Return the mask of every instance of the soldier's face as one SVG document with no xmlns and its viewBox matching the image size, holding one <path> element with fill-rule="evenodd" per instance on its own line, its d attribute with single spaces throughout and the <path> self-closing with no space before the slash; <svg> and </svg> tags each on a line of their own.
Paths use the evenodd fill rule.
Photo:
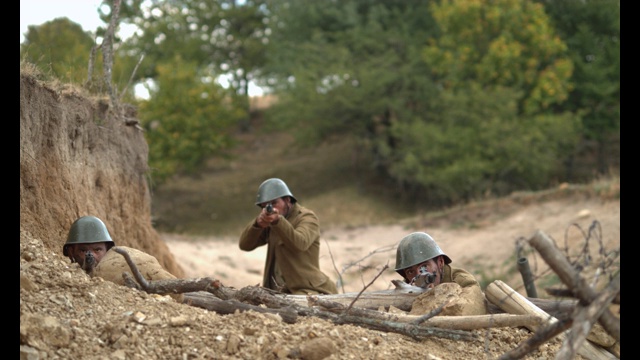
<svg viewBox="0 0 640 360">
<path fill-rule="evenodd" d="M 408 281 L 411 281 L 419 272 L 420 267 L 424 266 L 429 273 L 437 275 L 433 285 L 437 285 L 443 280 L 440 278 L 442 267 L 444 262 L 441 256 L 434 259 L 430 259 L 426 261 L 411 267 L 405 269 L 405 276 Z"/>
<path fill-rule="evenodd" d="M 80 264 L 84 264 L 87 252 L 93 253 L 92 254 L 95 259 L 97 265 L 106 253 L 107 249 L 106 243 L 100 242 L 101 243 L 81 244 L 74 244 L 68 248 L 72 258 Z"/>
<path fill-rule="evenodd" d="M 283 198 L 278 198 L 271 201 L 272 202 L 267 202 L 260 204 L 260 207 L 263 208 L 269 203 L 273 206 L 273 208 L 278 210 L 278 214 L 279 214 L 285 217 L 287 216 L 291 206 L 290 198 L 288 197 L 281 197 Z"/>
</svg>

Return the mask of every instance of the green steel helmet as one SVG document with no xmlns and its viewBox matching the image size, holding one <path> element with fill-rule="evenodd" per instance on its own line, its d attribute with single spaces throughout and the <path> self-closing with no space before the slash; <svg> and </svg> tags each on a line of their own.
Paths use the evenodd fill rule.
<svg viewBox="0 0 640 360">
<path fill-rule="evenodd" d="M 269 202 L 275 199 L 285 196 L 291 197 L 291 201 L 294 203 L 297 201 L 290 191 L 285 182 L 280 179 L 276 178 L 272 178 L 264 181 L 259 187 L 256 201 L 256 205 L 260 206 L 261 203 Z"/>
<path fill-rule="evenodd" d="M 400 242 L 397 249 L 395 271 L 404 277 L 404 269 L 421 263 L 440 255 L 444 256 L 445 264 L 451 263 L 451 259 L 442 251 L 431 236 L 423 232 L 414 232 L 404 237 Z"/>
<path fill-rule="evenodd" d="M 99 218 L 92 216 L 84 216 L 77 219 L 72 225 L 69 232 L 67 240 L 63 247 L 63 252 L 64 256 L 68 256 L 68 246 L 73 244 L 105 242 L 108 250 L 115 245 L 104 223 Z"/>
</svg>

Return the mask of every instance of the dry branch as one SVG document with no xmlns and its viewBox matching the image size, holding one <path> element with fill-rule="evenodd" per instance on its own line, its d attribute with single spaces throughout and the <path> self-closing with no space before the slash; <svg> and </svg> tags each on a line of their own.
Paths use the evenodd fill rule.
<svg viewBox="0 0 640 360">
<path fill-rule="evenodd" d="M 551 239 L 541 231 L 537 231 L 535 235 L 530 239 L 530 243 L 540 254 L 545 261 L 565 285 L 570 288 L 582 304 L 590 304 L 599 294 L 586 283 L 586 282 L 557 248 Z M 620 341 L 620 319 L 614 316 L 608 308 L 602 310 L 598 321 L 610 335 L 614 337 L 616 341 Z"/>
<path fill-rule="evenodd" d="M 394 332 L 410 336 L 415 339 L 432 336 L 468 341 L 478 339 L 475 334 L 459 330 L 441 329 L 411 324 L 382 321 L 359 316 L 347 315 L 339 315 L 308 306 L 302 306 L 279 297 L 263 288 L 253 287 L 243 291 L 237 291 L 224 287 L 219 281 L 209 278 L 201 278 L 193 280 L 180 279 L 147 281 L 142 275 L 128 253 L 123 248 L 113 247 L 115 251 L 123 256 L 133 273 L 139 287 L 148 293 L 167 294 L 185 293 L 183 303 L 203 308 L 225 314 L 241 311 L 253 310 L 258 312 L 279 314 L 286 321 L 292 323 L 296 321 L 296 315 L 321 317 L 338 324 L 351 324 L 384 331 Z M 249 299 L 256 305 L 243 303 L 236 299 Z M 260 304 L 266 304 L 275 308 L 261 308 Z M 214 296 L 223 296 L 226 300 L 222 300 Z M 353 305 L 355 298 L 349 306 Z"/>
<path fill-rule="evenodd" d="M 478 336 L 467 331 L 416 325 L 388 320 L 377 316 L 369 317 L 374 312 L 369 309 L 366 315 L 362 312 L 358 312 L 357 308 L 352 308 L 350 313 L 339 315 L 321 308 L 312 306 L 304 306 L 288 301 L 284 298 L 277 296 L 266 289 L 258 287 L 245 287 L 237 292 L 238 300 L 243 301 L 250 301 L 256 308 L 260 302 L 270 308 L 274 307 L 280 310 L 294 311 L 300 316 L 315 316 L 332 322 L 336 324 L 350 324 L 381 331 L 397 333 L 411 337 L 417 340 L 432 336 L 454 340 L 469 341 L 476 340 Z M 213 298 L 211 294 L 206 292 L 186 293 L 184 303 L 209 309 L 217 305 L 218 300 Z M 345 306 L 335 303 L 325 303 L 332 308 L 344 312 Z M 364 311 L 365 309 L 358 309 Z"/>
<path fill-rule="evenodd" d="M 261 307 L 240 302 L 236 300 L 221 300 L 207 292 L 193 292 L 185 294 L 185 298 L 183 302 L 185 304 L 202 308 L 222 314 L 234 314 L 237 310 L 241 312 L 251 310 L 261 313 L 277 314 L 287 323 L 295 323 L 297 320 L 297 312 L 290 308 L 284 308 L 274 309 Z"/>
<path fill-rule="evenodd" d="M 571 359 L 574 353 L 581 347 L 594 324 L 611 302 L 616 295 L 620 290 L 620 273 L 610 282 L 606 289 L 598 296 L 587 307 L 580 307 L 576 309 L 576 313 L 573 317 L 573 322 L 571 330 L 567 335 L 565 341 L 557 355 L 557 359 Z"/>
<path fill-rule="evenodd" d="M 386 321 L 401 323 L 421 324 L 425 326 L 459 330 L 472 330 L 485 328 L 502 327 L 520 327 L 540 323 L 539 317 L 530 315 L 496 314 L 486 315 L 456 316 L 436 316 L 431 315 L 427 320 L 421 320 L 426 316 L 422 315 L 414 315 L 394 314 L 373 310 L 354 307 L 349 310 L 348 314 Z M 311 306 L 320 306 L 334 313 L 342 313 L 344 310 L 344 306 L 333 302 L 327 301 L 324 296 L 321 298 L 315 296 L 310 299 Z"/>
<path fill-rule="evenodd" d="M 486 286 L 485 295 L 489 301 L 499 306 L 504 310 L 510 313 L 517 314 L 528 314 L 536 316 L 542 320 L 542 324 L 538 326 L 527 327 L 532 331 L 538 333 L 534 340 L 528 340 L 519 346 L 518 351 L 514 351 L 514 354 L 509 353 L 505 359 L 516 359 L 520 358 L 536 348 L 543 343 L 558 335 L 564 338 L 562 332 L 571 326 L 573 320 L 569 319 L 561 321 L 549 315 L 529 301 L 525 297 L 518 293 L 502 281 L 497 280 Z M 588 342 L 584 342 L 579 350 L 579 354 L 588 359 L 596 360 L 615 359 L 613 355 L 605 350 Z"/>
<path fill-rule="evenodd" d="M 538 329 L 541 322 L 555 320 L 505 284 L 503 290 L 496 292 L 492 288 L 498 281 L 491 284 L 487 289 L 487 298 L 505 310 L 524 316 L 502 314 L 481 316 L 437 317 L 438 311 L 422 316 L 394 315 L 361 307 L 354 307 L 355 303 L 372 294 L 376 295 L 378 300 L 382 298 L 391 299 L 404 298 L 401 303 L 410 303 L 425 290 L 413 287 L 400 287 L 396 289 L 366 293 L 308 296 L 282 294 L 263 288 L 250 286 L 239 290 L 225 287 L 217 280 L 208 278 L 160 280 L 148 281 L 143 277 L 129 255 L 124 249 L 116 247 L 113 249 L 125 258 L 137 282 L 134 286 L 149 293 L 166 294 L 184 293 L 184 303 L 224 314 L 252 310 L 263 313 L 278 314 L 285 322 L 294 323 L 298 316 L 316 316 L 340 324 L 351 324 L 382 331 L 399 333 L 417 339 L 432 336 L 465 341 L 477 340 L 477 336 L 465 330 L 503 326 L 523 326 L 533 329 Z M 513 308 L 505 307 L 505 304 L 520 304 Z M 523 312 L 516 309 L 522 307 L 530 309 Z M 611 293 L 619 292 L 619 287 L 612 289 Z M 588 357 L 592 359 L 606 359 L 606 357 Z M 133 284 L 133 278 L 124 283 Z M 387 300 L 382 306 L 390 306 Z M 614 296 L 608 296 L 610 302 Z M 332 301 L 337 298 L 342 301 Z"/>
<path fill-rule="evenodd" d="M 137 288 L 141 289 L 148 293 L 160 294 L 164 295 L 169 294 L 177 294 L 198 291 L 206 291 L 211 293 L 220 299 L 225 300 L 230 299 L 234 296 L 235 290 L 223 286 L 219 280 L 206 277 L 193 279 L 177 279 L 157 280 L 149 281 L 142 275 L 126 250 L 119 247 L 114 247 L 113 250 L 124 257 L 132 272 L 134 277 L 138 284 Z M 125 284 L 132 283 L 125 278 Z"/>
</svg>

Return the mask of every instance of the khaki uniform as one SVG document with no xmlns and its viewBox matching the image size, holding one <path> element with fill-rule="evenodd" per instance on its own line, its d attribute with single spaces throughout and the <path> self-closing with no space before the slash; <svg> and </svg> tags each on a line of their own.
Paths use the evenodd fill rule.
<svg viewBox="0 0 640 360">
<path fill-rule="evenodd" d="M 294 202 L 287 217 L 280 216 L 280 220 L 276 224 L 264 229 L 256 225 L 254 218 L 244 229 L 239 240 L 239 248 L 244 251 L 251 251 L 260 246 L 268 245 L 262 285 L 267 288 L 294 294 L 337 294 L 336 284 L 325 274 L 320 270 L 319 263 L 320 237 L 319 220 L 314 212 Z"/>
<path fill-rule="evenodd" d="M 453 267 L 449 265 L 444 265 L 444 275 L 441 283 L 450 282 L 455 282 L 463 288 L 471 286 L 476 286 L 480 287 L 480 285 L 473 275 L 464 269 Z"/>
</svg>

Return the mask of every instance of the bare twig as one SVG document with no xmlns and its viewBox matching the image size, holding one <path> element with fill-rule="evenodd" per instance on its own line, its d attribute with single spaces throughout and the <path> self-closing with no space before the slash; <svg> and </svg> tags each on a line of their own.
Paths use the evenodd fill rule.
<svg viewBox="0 0 640 360">
<path fill-rule="evenodd" d="M 113 42 L 115 30 L 117 26 L 120 8 L 121 0 L 114 0 L 112 8 L 110 21 L 107 29 L 106 30 L 102 44 L 104 81 L 114 109 L 118 109 L 118 100 L 114 92 L 111 81 L 113 62 Z"/>
<path fill-rule="evenodd" d="M 137 70 L 144 58 L 144 53 L 140 58 L 133 71 L 128 82 L 122 92 L 119 100 L 121 101 L 128 88 L 131 84 L 133 81 L 135 74 L 137 71 Z"/>
<path fill-rule="evenodd" d="M 567 319 L 565 320 L 561 320 L 554 322 L 546 327 L 542 328 L 535 332 L 533 336 L 521 343 L 515 348 L 499 357 L 498 360 L 513 360 L 520 359 L 536 349 L 541 345 L 558 335 L 570 327 L 573 321 L 572 319 Z"/>
<path fill-rule="evenodd" d="M 449 299 L 444 303 L 426 314 L 421 316 L 413 321 L 412 324 L 418 325 L 431 318 L 440 314 L 446 306 L 450 303 L 451 299 Z"/>
<path fill-rule="evenodd" d="M 91 50 L 89 59 L 87 81 L 86 79 L 85 85 L 86 89 L 91 87 L 93 71 L 94 71 L 95 58 L 97 50 L 101 49 L 102 45 L 96 45 L 95 43 L 97 39 L 95 37 L 94 40 L 94 45 Z"/>
<path fill-rule="evenodd" d="M 132 271 L 134 277 L 141 289 L 148 293 L 163 294 L 175 294 L 198 291 L 206 291 L 211 293 L 221 299 L 226 300 L 231 298 L 233 293 L 218 280 L 207 277 L 192 279 L 175 279 L 155 280 L 149 281 L 143 276 L 127 251 L 119 247 L 114 247 L 113 250 L 122 255 Z M 127 282 L 125 277 L 125 284 Z"/>
<path fill-rule="evenodd" d="M 388 267 L 389 266 L 385 264 L 382 269 L 374 278 L 370 283 L 363 288 L 345 310 L 345 315 L 353 305 L 358 299 L 365 290 L 374 283 L 377 278 L 381 276 L 381 275 Z"/>
<path fill-rule="evenodd" d="M 394 249 L 398 245 L 396 244 L 392 244 L 394 245 L 390 245 L 380 248 L 376 249 L 358 260 L 355 261 L 347 264 L 344 266 L 341 274 L 344 274 L 349 268 L 358 264 L 369 257 L 370 257 L 378 253 L 390 251 Z"/>
<path fill-rule="evenodd" d="M 336 266 L 335 261 L 328 242 L 327 242 L 325 238 L 325 242 L 331 258 L 332 264 L 338 276 L 338 282 L 340 283 L 342 290 L 343 294 L 345 292 L 344 287 L 344 282 L 342 276 L 342 275 L 338 270 Z"/>
</svg>

